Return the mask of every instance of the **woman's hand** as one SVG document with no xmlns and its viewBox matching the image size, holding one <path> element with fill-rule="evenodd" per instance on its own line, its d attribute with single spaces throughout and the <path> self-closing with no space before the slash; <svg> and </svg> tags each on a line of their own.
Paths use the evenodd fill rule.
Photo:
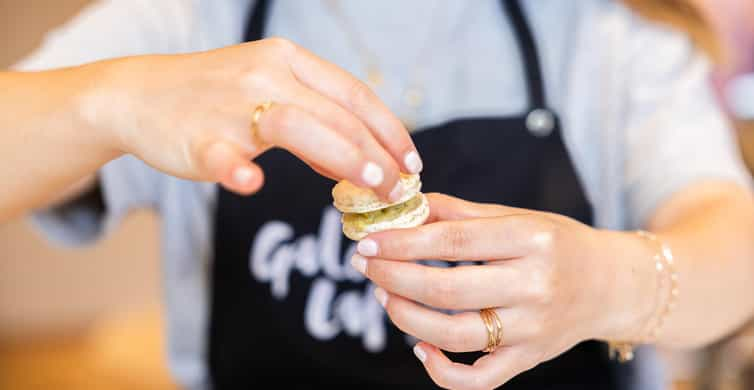
<svg viewBox="0 0 754 390">
<path fill-rule="evenodd" d="M 416 228 L 375 233 L 360 242 L 352 263 L 379 287 L 375 292 L 393 322 L 403 331 L 425 342 L 418 345 L 415 352 L 435 382 L 442 387 L 461 389 L 491 388 L 503 384 L 516 375 L 566 351 L 579 342 L 590 339 L 625 339 L 636 336 L 652 311 L 654 274 L 650 247 L 630 234 L 600 231 L 563 216 L 495 205 L 477 204 L 438 194 L 429 194 L 431 214 L 428 224 Z M 489 336 L 477 310 L 494 307 L 503 324 L 503 341 L 500 348 L 469 366 L 451 362 L 439 349 L 457 352 L 482 351 L 487 345 Z M 425 259 L 485 261 L 484 265 L 469 265 L 446 268 L 423 266 L 412 261 Z M 645 259 L 646 267 L 630 268 L 614 260 L 618 251 L 632 251 Z M 647 294 L 636 294 L 636 280 L 646 283 Z M 449 315 L 429 308 L 461 310 L 459 314 Z"/>
<path fill-rule="evenodd" d="M 250 193 L 259 189 L 263 181 L 263 172 L 251 160 L 273 145 L 290 151 L 320 173 L 334 179 L 347 179 L 362 186 L 372 187 L 382 198 L 400 198 L 399 171 L 415 173 L 421 170 L 421 161 L 407 132 L 401 123 L 364 84 L 344 71 L 286 40 L 273 38 L 196 54 L 135 57 L 95 64 L 103 68 L 101 82 L 81 99 L 85 117 L 92 127 L 110 129 L 114 145 L 123 152 L 133 154 L 159 170 L 182 178 L 219 182 L 238 193 Z M 258 140 L 252 136 L 250 128 L 254 108 L 268 100 L 275 103 L 259 120 Z"/>
</svg>

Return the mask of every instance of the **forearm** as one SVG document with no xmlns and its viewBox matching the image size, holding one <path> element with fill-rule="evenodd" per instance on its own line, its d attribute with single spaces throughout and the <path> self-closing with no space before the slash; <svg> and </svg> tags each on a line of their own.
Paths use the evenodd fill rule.
<svg viewBox="0 0 754 390">
<path fill-rule="evenodd" d="M 754 314 L 754 216 L 754 205 L 748 192 L 733 184 L 703 184 L 671 200 L 656 213 L 648 228 L 671 247 L 678 276 L 679 295 L 674 308 L 665 318 L 657 336 L 656 344 L 672 347 L 694 347 L 710 343 L 739 327 Z M 621 233 L 626 249 L 616 252 L 624 266 L 617 274 L 625 300 L 622 305 L 634 308 L 634 324 L 623 337 L 631 337 L 646 330 L 646 323 L 651 329 L 653 321 L 649 317 L 659 315 L 656 309 L 658 272 L 650 254 L 657 249 L 630 234 Z M 665 304 L 660 296 L 660 305 Z"/>
<path fill-rule="evenodd" d="M 97 128 L 84 118 L 82 104 L 84 95 L 97 84 L 101 73 L 97 65 L 34 73 L 0 72 L 0 131 L 3 140 L 0 144 L 0 175 L 3 179 L 4 190 L 0 192 L 0 221 L 23 213 L 32 208 L 44 206 L 65 196 L 66 192 L 76 191 L 86 184 L 99 167 L 118 156 L 118 152 L 110 146 L 114 144 L 103 129 Z"/>
</svg>

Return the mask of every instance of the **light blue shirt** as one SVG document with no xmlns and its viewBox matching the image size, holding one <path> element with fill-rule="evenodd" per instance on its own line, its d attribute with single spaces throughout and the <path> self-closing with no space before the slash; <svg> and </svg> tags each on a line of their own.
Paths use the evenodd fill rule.
<svg viewBox="0 0 754 390">
<path fill-rule="evenodd" d="M 597 227 L 623 230 L 642 226 L 661 202 L 692 183 L 707 179 L 728 179 L 747 185 L 750 181 L 737 152 L 735 141 L 707 83 L 708 64 L 681 35 L 642 20 L 619 3 L 605 0 L 558 1 L 554 0 L 528 0 L 523 3 L 540 52 L 549 103 L 561 118 L 565 141 L 595 212 Z M 520 114 L 527 104 L 522 65 L 512 32 L 496 0 L 479 0 L 474 2 L 423 0 L 341 1 L 346 26 L 329 12 L 324 1 L 274 1 L 267 34 L 286 37 L 362 78 L 366 75 L 362 53 L 347 36 L 356 36 L 378 60 L 385 79 L 376 92 L 396 114 L 428 127 L 453 118 Z M 216 199 L 215 186 L 190 182 L 162 175 L 134 158 L 126 156 L 105 166 L 99 173 L 108 211 L 103 217 L 86 208 L 40 213 L 36 220 L 53 239 L 80 245 L 102 235 L 135 208 L 154 208 L 162 217 L 165 298 L 167 306 L 170 368 L 178 380 L 189 389 L 207 387 L 206 336 L 208 321 L 208 270 L 211 259 L 212 219 Z M 66 25 L 50 33 L 39 50 L 17 66 L 21 69 L 42 69 L 83 63 L 103 58 L 137 54 L 190 52 L 240 43 L 250 0 L 112 0 L 96 2 Z M 636 388 L 659 388 L 660 376 L 649 363 Z M 416 85 L 424 103 L 415 109 L 405 99 L 405 85 Z M 650 354 L 642 362 L 655 362 Z"/>
</svg>

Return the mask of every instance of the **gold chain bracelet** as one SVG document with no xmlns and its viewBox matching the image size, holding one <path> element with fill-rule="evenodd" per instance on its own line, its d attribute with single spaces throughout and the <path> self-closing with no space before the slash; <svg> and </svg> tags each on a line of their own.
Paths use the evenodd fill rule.
<svg viewBox="0 0 754 390">
<path fill-rule="evenodd" d="M 635 233 L 640 237 L 657 245 L 659 249 L 652 257 L 658 277 L 657 290 L 654 313 L 646 325 L 641 336 L 637 337 L 637 341 L 619 341 L 609 342 L 610 356 L 621 362 L 631 361 L 634 357 L 634 348 L 639 344 L 646 344 L 655 342 L 660 331 L 663 327 L 668 316 L 675 308 L 679 294 L 679 278 L 675 267 L 673 255 L 669 246 L 658 238 L 655 234 L 646 231 L 640 230 Z"/>
</svg>

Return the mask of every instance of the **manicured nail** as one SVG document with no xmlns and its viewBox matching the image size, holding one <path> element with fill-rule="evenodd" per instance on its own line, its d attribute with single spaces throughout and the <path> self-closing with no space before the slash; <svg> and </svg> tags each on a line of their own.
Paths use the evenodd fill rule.
<svg viewBox="0 0 754 390">
<path fill-rule="evenodd" d="M 354 254 L 351 259 L 351 263 L 354 268 L 361 273 L 365 275 L 366 275 L 367 261 L 367 259 L 362 256 L 358 254 Z"/>
<path fill-rule="evenodd" d="M 388 295 L 385 290 L 379 287 L 378 287 L 374 289 L 374 294 L 376 298 L 383 308 L 387 306 L 386 305 L 388 300 Z"/>
<path fill-rule="evenodd" d="M 377 187 L 382 183 L 384 178 L 384 174 L 382 168 L 376 164 L 372 162 L 368 162 L 364 167 L 362 174 L 362 178 L 365 183 L 372 187 Z"/>
<path fill-rule="evenodd" d="M 414 346 L 413 351 L 416 357 L 423 363 L 426 361 L 427 356 L 425 351 L 418 345 L 418 344 Z"/>
<path fill-rule="evenodd" d="M 378 245 L 374 240 L 370 239 L 365 239 L 360 241 L 357 245 L 357 249 L 358 253 L 362 255 L 367 257 L 376 256 L 378 251 Z"/>
<path fill-rule="evenodd" d="M 403 185 L 401 181 L 399 179 L 389 194 L 389 201 L 392 202 L 396 202 L 400 200 L 403 195 L 404 191 Z"/>
<path fill-rule="evenodd" d="M 234 171 L 233 176 L 233 180 L 239 185 L 244 185 L 248 184 L 251 179 L 253 175 L 252 170 L 247 167 L 239 167 Z"/>
<path fill-rule="evenodd" d="M 423 168 L 423 164 L 421 159 L 416 151 L 411 151 L 405 155 L 404 159 L 404 163 L 409 172 L 415 174 L 421 172 Z"/>
</svg>

